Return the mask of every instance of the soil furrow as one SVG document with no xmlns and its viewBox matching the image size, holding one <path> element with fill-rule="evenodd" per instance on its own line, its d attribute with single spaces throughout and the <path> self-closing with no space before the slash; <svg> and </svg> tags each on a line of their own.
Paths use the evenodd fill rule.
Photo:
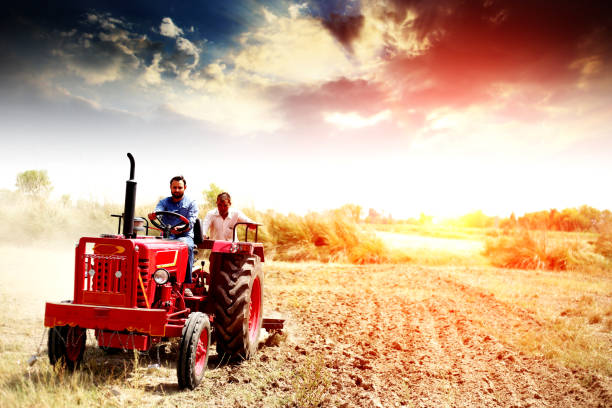
<svg viewBox="0 0 612 408">
<path fill-rule="evenodd" d="M 501 302 L 489 293 L 446 277 L 440 277 L 436 271 L 403 267 L 388 272 L 376 270 L 378 291 L 371 290 L 372 276 L 343 273 L 329 273 L 325 281 L 338 283 L 326 285 L 324 292 L 313 285 L 298 313 L 292 313 L 309 342 L 302 345 L 304 353 L 324 351 L 326 364 L 332 376 L 332 386 L 341 406 L 404 406 L 427 407 L 451 406 L 455 407 L 492 406 L 508 407 L 593 406 L 607 401 L 605 384 L 598 387 L 595 380 L 591 386 L 598 394 L 594 397 L 569 370 L 539 358 L 527 356 L 495 337 L 494 332 L 537 330 L 542 324 L 529 311 Z"/>
</svg>

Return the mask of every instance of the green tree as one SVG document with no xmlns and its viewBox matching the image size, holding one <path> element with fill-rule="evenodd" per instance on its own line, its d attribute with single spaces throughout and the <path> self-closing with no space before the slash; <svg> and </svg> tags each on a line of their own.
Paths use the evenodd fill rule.
<svg viewBox="0 0 612 408">
<path fill-rule="evenodd" d="M 28 195 L 42 196 L 47 195 L 53 188 L 46 170 L 27 170 L 17 175 L 16 184 L 17 190 Z"/>
<path fill-rule="evenodd" d="M 202 194 L 204 199 L 204 204 L 207 210 L 212 209 L 216 207 L 216 199 L 218 195 L 224 191 L 220 187 L 213 183 L 211 183 L 208 190 L 203 190 Z"/>
</svg>

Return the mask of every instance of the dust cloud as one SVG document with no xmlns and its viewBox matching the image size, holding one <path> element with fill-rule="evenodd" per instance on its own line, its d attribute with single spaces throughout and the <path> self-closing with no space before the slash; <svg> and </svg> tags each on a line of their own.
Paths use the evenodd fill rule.
<svg viewBox="0 0 612 408">
<path fill-rule="evenodd" d="M 59 301 L 73 298 L 74 261 L 74 244 L 68 245 L 32 243 L 31 245 L 23 244 L 10 244 L 2 243 L 0 247 L 0 298 L 4 302 L 19 303 L 19 313 L 22 318 L 42 318 L 44 314 L 44 306 L 46 301 Z"/>
</svg>

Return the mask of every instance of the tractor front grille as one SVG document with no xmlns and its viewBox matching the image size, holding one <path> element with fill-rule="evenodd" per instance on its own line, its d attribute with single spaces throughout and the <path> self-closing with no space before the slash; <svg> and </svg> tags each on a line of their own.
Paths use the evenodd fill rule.
<svg viewBox="0 0 612 408">
<path fill-rule="evenodd" d="M 127 274 L 128 270 L 127 265 L 127 256 L 87 254 L 85 256 L 85 273 L 83 290 L 91 292 L 120 293 L 126 293 Z"/>
<path fill-rule="evenodd" d="M 137 287 L 137 306 L 142 308 L 146 308 L 150 307 L 150 300 L 146 296 L 146 292 L 149 286 L 149 275 L 148 271 L 149 265 L 149 259 L 144 258 L 140 258 L 138 264 L 138 272 L 140 276 L 140 281 Z"/>
</svg>

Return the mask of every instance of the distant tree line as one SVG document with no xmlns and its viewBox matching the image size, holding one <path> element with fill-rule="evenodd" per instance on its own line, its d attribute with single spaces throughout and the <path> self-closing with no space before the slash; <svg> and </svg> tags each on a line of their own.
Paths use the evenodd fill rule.
<svg viewBox="0 0 612 408">
<path fill-rule="evenodd" d="M 584 205 L 577 208 L 568 208 L 561 210 L 554 209 L 527 213 L 519 217 L 513 213 L 507 218 L 489 216 L 478 210 L 450 220 L 445 220 L 444 224 L 458 227 L 479 228 L 492 228 L 513 229 L 520 228 L 530 230 L 546 230 L 572 232 L 612 232 L 612 212 L 608 210 L 599 210 L 590 206 Z M 363 222 L 377 224 L 387 224 L 394 223 L 398 224 L 429 225 L 433 224 L 433 218 L 422 213 L 419 218 L 412 218 L 401 220 L 395 220 L 390 217 L 384 217 L 371 208 Z"/>
<path fill-rule="evenodd" d="M 546 211 L 542 211 L 527 213 L 518 218 L 513 214 L 508 218 L 500 221 L 500 227 L 505 228 L 513 228 L 520 227 L 532 230 L 548 230 L 573 232 L 604 232 L 612 230 L 612 212 L 608 210 L 601 210 L 585 205 L 578 208 L 567 208 L 560 211 L 553 209 Z"/>
<path fill-rule="evenodd" d="M 521 228 L 531 230 L 547 230 L 573 232 L 612 232 L 612 212 L 608 210 L 599 210 L 590 206 L 584 205 L 577 208 L 567 208 L 560 211 L 555 209 L 527 213 L 517 218 L 513 212 L 508 218 L 490 217 L 479 210 L 456 218 L 447 223 L 456 226 L 474 228 L 489 228 L 498 227 L 504 229 L 510 229 Z M 394 220 L 391 215 L 384 215 L 371 208 L 368 211 L 366 216 L 362 219 L 363 207 L 353 204 L 347 204 L 334 211 L 337 215 L 341 215 L 357 223 L 362 222 L 376 224 L 403 224 L 428 225 L 433 223 L 433 217 L 421 213 L 420 217 L 403 220 Z M 53 188 L 46 170 L 27 170 L 17 175 L 16 183 L 17 191 L 28 196 L 46 198 Z M 201 209 L 205 211 L 216 207 L 216 197 L 223 190 L 212 182 L 207 190 L 202 191 L 204 202 Z M 64 195 L 61 201 L 65 204 L 70 203 L 70 196 Z"/>
</svg>

